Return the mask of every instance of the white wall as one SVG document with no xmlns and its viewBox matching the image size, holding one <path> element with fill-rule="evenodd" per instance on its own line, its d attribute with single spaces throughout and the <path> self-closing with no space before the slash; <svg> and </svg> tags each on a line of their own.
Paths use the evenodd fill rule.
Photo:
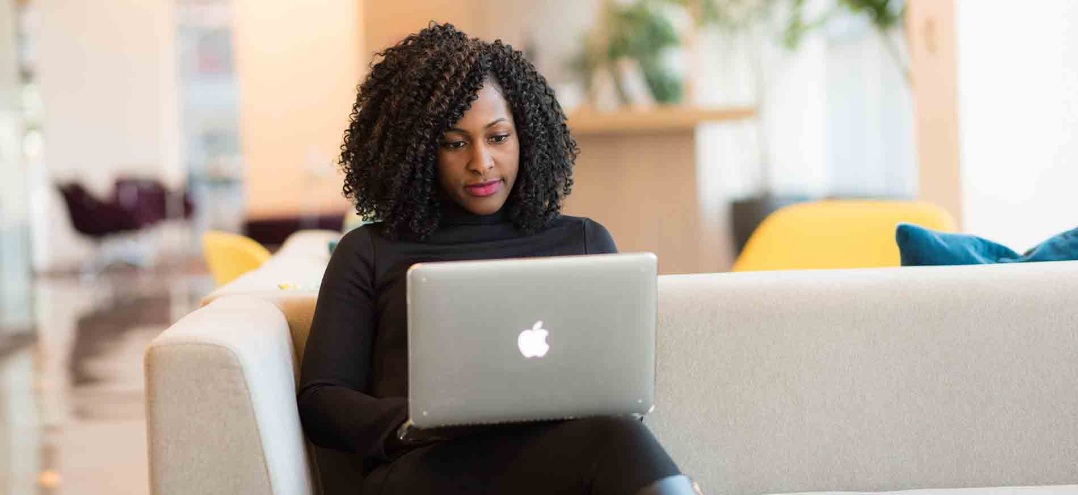
<svg viewBox="0 0 1078 495">
<path fill-rule="evenodd" d="M 831 180 L 830 192 L 835 195 L 911 197 L 916 193 L 917 178 L 914 151 L 911 88 L 905 79 L 903 69 L 888 52 L 879 33 L 865 16 L 846 16 L 829 24 L 826 63 L 828 67 L 826 79 L 828 160 Z M 896 49 L 902 50 L 901 32 L 892 37 Z"/>
<path fill-rule="evenodd" d="M 34 263 L 38 270 L 63 269 L 79 263 L 87 256 L 88 243 L 71 229 L 67 213 L 53 185 L 58 180 L 80 180 L 99 196 L 111 192 L 114 179 L 120 174 L 159 178 L 175 188 L 184 177 L 178 108 L 172 1 L 166 0 L 53 0 L 33 2 L 40 16 L 36 32 L 38 76 L 43 103 L 44 170 L 36 171 L 34 182 Z"/>
<path fill-rule="evenodd" d="M 797 50 L 789 51 L 768 42 L 765 47 L 765 66 L 767 85 L 761 100 L 760 116 L 766 138 L 765 161 L 764 166 L 770 168 L 769 179 L 771 191 L 781 195 L 822 195 L 828 193 L 831 179 L 827 159 L 828 155 L 827 102 L 827 76 L 829 68 L 826 63 L 827 41 L 819 32 L 805 36 Z"/>
<path fill-rule="evenodd" d="M 1078 3 L 1068 0 L 1042 0 L 1023 2 L 1000 0 L 961 0 L 957 1 L 958 89 L 964 230 L 1001 242 L 1021 252 L 1053 234 L 1078 226 L 1078 19 Z"/>
<path fill-rule="evenodd" d="M 780 195 L 811 196 L 912 196 L 916 189 L 911 94 L 900 68 L 891 58 L 867 17 L 842 14 L 826 25 L 807 34 L 795 50 L 787 49 L 780 40 L 786 14 L 778 8 L 769 24 L 736 33 L 713 31 L 701 33 L 701 52 L 695 59 L 701 83 L 695 85 L 696 102 L 706 105 L 759 105 L 759 127 L 727 125 L 707 129 L 705 140 L 727 198 L 739 198 L 767 190 Z M 815 0 L 807 4 L 808 18 L 815 18 L 835 7 L 832 0 Z"/>
</svg>

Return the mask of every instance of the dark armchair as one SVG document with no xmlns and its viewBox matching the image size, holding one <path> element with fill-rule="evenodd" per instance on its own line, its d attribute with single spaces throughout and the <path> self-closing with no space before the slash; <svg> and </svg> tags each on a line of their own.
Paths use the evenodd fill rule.
<svg viewBox="0 0 1078 495">
<path fill-rule="evenodd" d="M 62 183 L 57 186 L 64 200 L 74 229 L 94 241 L 97 252 L 94 259 L 87 262 L 83 267 L 84 274 L 94 275 L 116 261 L 138 266 L 149 266 L 157 256 L 156 246 L 160 243 L 142 234 L 159 223 L 181 213 L 170 211 L 170 202 L 175 196 L 157 180 L 137 178 L 120 178 L 115 181 L 115 187 L 110 200 L 98 199 L 77 182 Z M 186 193 L 182 195 L 182 218 L 189 218 L 194 208 Z"/>
<path fill-rule="evenodd" d="M 96 198 L 80 184 L 72 182 L 58 185 L 58 188 L 62 195 L 73 226 L 76 231 L 93 239 L 98 240 L 110 235 L 128 231 L 136 230 L 141 226 L 134 212 L 125 209 L 115 202 L 107 202 Z"/>
<path fill-rule="evenodd" d="M 124 209 L 130 211 L 134 216 L 140 228 L 149 226 L 178 215 L 169 211 L 169 203 L 175 196 L 159 180 L 151 179 L 122 177 L 115 180 L 114 202 Z M 193 211 L 193 206 L 188 194 L 184 193 L 177 193 L 182 195 L 182 218 L 190 218 Z"/>
</svg>

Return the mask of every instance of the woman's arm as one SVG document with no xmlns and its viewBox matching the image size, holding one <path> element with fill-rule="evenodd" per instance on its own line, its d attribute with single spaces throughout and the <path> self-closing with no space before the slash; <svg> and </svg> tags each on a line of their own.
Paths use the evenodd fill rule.
<svg viewBox="0 0 1078 495">
<path fill-rule="evenodd" d="M 374 325 L 373 250 L 369 230 L 361 228 L 347 234 L 334 251 L 320 286 L 317 304 L 303 358 L 298 399 L 299 411 L 304 430 L 313 443 L 320 446 L 358 453 L 365 457 L 386 457 L 387 439 L 392 449 L 395 431 L 407 418 L 407 400 L 403 398 L 376 398 L 366 393 L 370 371 Z"/>
</svg>

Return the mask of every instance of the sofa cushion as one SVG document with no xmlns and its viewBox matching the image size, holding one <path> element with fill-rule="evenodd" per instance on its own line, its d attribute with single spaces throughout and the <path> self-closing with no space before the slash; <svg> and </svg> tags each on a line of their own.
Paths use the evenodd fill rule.
<svg viewBox="0 0 1078 495">
<path fill-rule="evenodd" d="M 896 241 L 899 246 L 902 266 L 954 265 L 1077 260 L 1078 256 L 1078 228 L 1060 234 L 1049 239 L 1022 255 L 1005 246 L 983 238 L 971 235 L 941 232 L 910 224 L 904 223 L 898 226 L 896 232 Z"/>
<path fill-rule="evenodd" d="M 1078 495 L 1078 485 L 1056 485 L 1050 486 L 1006 487 L 996 487 L 949 489 L 925 489 L 882 492 L 802 492 L 784 495 L 916 495 L 1041 495 Z"/>
</svg>

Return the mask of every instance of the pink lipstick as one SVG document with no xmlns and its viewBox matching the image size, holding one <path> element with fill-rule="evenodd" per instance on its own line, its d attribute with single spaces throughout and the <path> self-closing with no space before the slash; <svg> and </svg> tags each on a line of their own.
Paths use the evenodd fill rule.
<svg viewBox="0 0 1078 495">
<path fill-rule="evenodd" d="M 500 179 L 487 182 L 465 186 L 465 188 L 468 192 L 470 194 L 477 197 L 487 197 L 496 194 L 501 188 L 502 182 Z"/>
</svg>

